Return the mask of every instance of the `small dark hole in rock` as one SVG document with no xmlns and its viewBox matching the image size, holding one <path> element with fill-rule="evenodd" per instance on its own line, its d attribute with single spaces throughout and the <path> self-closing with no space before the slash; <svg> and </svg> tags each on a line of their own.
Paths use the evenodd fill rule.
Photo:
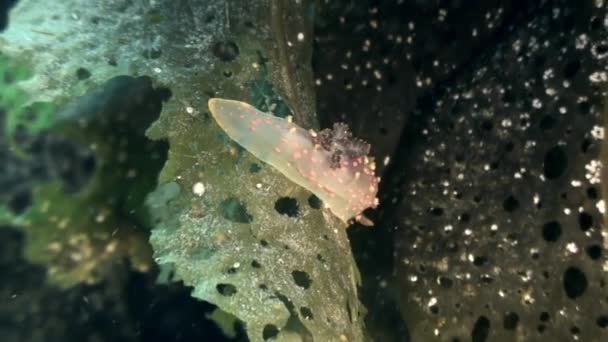
<svg viewBox="0 0 608 342">
<path fill-rule="evenodd" d="M 513 195 L 509 195 L 503 202 L 503 206 L 504 210 L 508 212 L 512 212 L 519 208 L 519 202 Z"/>
<path fill-rule="evenodd" d="M 275 210 L 280 214 L 285 215 L 290 217 L 294 217 L 298 216 L 299 210 L 299 206 L 298 202 L 295 198 L 287 197 L 280 197 L 275 203 Z"/>
<path fill-rule="evenodd" d="M 490 327 L 490 323 L 489 319 L 484 316 L 480 316 L 475 323 L 473 329 L 471 333 L 472 342 L 485 342 L 489 334 Z"/>
<path fill-rule="evenodd" d="M 256 163 L 251 163 L 250 167 L 249 168 L 249 172 L 252 173 L 256 173 L 260 171 L 261 169 L 260 165 Z"/>
<path fill-rule="evenodd" d="M 593 217 L 589 214 L 585 212 L 581 212 L 580 214 L 579 212 L 578 220 L 580 228 L 582 231 L 586 231 L 590 229 L 592 227 L 593 223 Z"/>
<path fill-rule="evenodd" d="M 315 195 L 313 194 L 308 197 L 308 203 L 311 208 L 316 209 L 320 209 L 322 205 L 322 201 Z"/>
<path fill-rule="evenodd" d="M 225 42 L 217 42 L 213 47 L 213 54 L 222 61 L 229 62 L 235 60 L 239 55 L 239 48 L 235 43 L 231 41 Z"/>
<path fill-rule="evenodd" d="M 589 187 L 586 192 L 588 197 L 591 199 L 597 199 L 598 197 L 598 190 L 594 187 Z"/>
<path fill-rule="evenodd" d="M 242 223 L 248 223 L 252 222 L 252 217 L 247 211 L 245 204 L 236 198 L 232 197 L 225 200 L 220 203 L 220 207 L 223 217 L 228 220 L 233 222 Z"/>
<path fill-rule="evenodd" d="M 235 286 L 231 284 L 230 284 L 221 283 L 216 285 L 216 289 L 221 295 L 226 296 L 232 296 L 237 293 L 237 290 Z"/>
<path fill-rule="evenodd" d="M 466 213 L 462 213 L 458 218 L 459 221 L 465 223 L 469 222 L 470 220 L 470 214 Z"/>
<path fill-rule="evenodd" d="M 540 316 L 539 314 L 539 319 L 543 322 L 544 322 L 548 321 L 550 317 L 548 313 L 549 312 L 541 312 Z"/>
<path fill-rule="evenodd" d="M 264 246 L 262 247 L 266 247 L 268 246 L 268 242 L 266 240 L 262 239 L 261 241 L 260 239 L 260 245 Z"/>
<path fill-rule="evenodd" d="M 292 276 L 296 285 L 305 289 L 306 289 L 310 288 L 312 281 L 310 277 L 307 272 L 301 271 L 299 271 L 295 270 L 297 271 L 292 271 Z"/>
<path fill-rule="evenodd" d="M 559 222 L 555 221 L 551 221 L 546 223 L 545 223 L 542 228 L 542 235 L 545 241 L 552 242 L 553 242 L 557 241 L 560 237 L 562 232 L 561 225 Z"/>
<path fill-rule="evenodd" d="M 597 318 L 596 323 L 599 327 L 604 329 L 608 328 L 608 315 L 602 315 Z"/>
<path fill-rule="evenodd" d="M 76 71 L 76 77 L 80 80 L 84 80 L 89 78 L 90 76 L 91 78 L 91 72 L 88 70 L 84 68 L 78 68 Z"/>
<path fill-rule="evenodd" d="M 261 264 L 258 261 L 254 260 L 251 262 L 251 266 L 254 268 L 261 268 Z"/>
<path fill-rule="evenodd" d="M 608 45 L 604 44 L 599 44 L 595 46 L 594 47 L 593 51 L 594 50 L 596 54 L 601 55 L 607 54 L 605 53 L 608 52 Z"/>
<path fill-rule="evenodd" d="M 487 257 L 483 256 L 475 256 L 474 259 L 473 264 L 476 266 L 482 266 L 487 263 L 488 260 Z"/>
<path fill-rule="evenodd" d="M 429 211 L 430 213 L 435 216 L 439 216 L 443 215 L 444 211 L 444 209 L 440 207 L 433 207 L 429 209 Z"/>
<path fill-rule="evenodd" d="M 569 298 L 574 299 L 583 295 L 587 288 L 588 282 L 586 276 L 579 268 L 575 267 L 569 267 L 564 273 L 563 279 L 563 283 L 564 289 L 566 293 Z"/>
<path fill-rule="evenodd" d="M 553 146 L 545 155 L 543 167 L 544 167 L 544 174 L 547 179 L 554 179 L 560 177 L 565 171 L 567 167 L 567 155 L 562 146 Z"/>
<path fill-rule="evenodd" d="M 453 284 L 453 280 L 450 280 L 452 279 L 446 277 L 440 276 L 438 282 L 439 280 L 439 283 L 442 287 L 447 289 L 452 288 Z"/>
<path fill-rule="evenodd" d="M 599 245 L 591 245 L 586 248 L 587 255 L 593 260 L 597 260 L 601 258 L 602 254 L 602 247 Z"/>
<path fill-rule="evenodd" d="M 593 146 L 593 142 L 589 139 L 586 139 L 585 137 L 581 143 L 581 151 L 584 153 L 588 152 L 591 147 Z"/>
<path fill-rule="evenodd" d="M 203 19 L 204 23 L 208 24 L 214 21 L 215 19 L 215 15 L 213 14 L 210 14 L 206 15 Z"/>
<path fill-rule="evenodd" d="M 268 324 L 264 326 L 263 331 L 263 338 L 264 340 L 268 340 L 272 338 L 277 337 L 279 332 L 278 328 L 274 325 L 270 324 Z"/>
<path fill-rule="evenodd" d="M 301 307 L 300 310 L 300 312 L 303 318 L 311 320 L 314 319 L 314 316 L 311 310 L 307 307 Z"/>
</svg>

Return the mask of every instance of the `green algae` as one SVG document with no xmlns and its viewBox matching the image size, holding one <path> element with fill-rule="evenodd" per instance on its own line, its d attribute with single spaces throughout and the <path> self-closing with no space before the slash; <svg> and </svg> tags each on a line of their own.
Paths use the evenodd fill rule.
<svg viewBox="0 0 608 342">
<path fill-rule="evenodd" d="M 31 139 L 53 138 L 46 140 L 45 144 L 56 142 L 76 147 L 91 154 L 87 168 L 94 168 L 93 174 L 82 188 L 74 189 L 59 178 L 30 180 L 31 194 L 31 205 L 23 212 L 13 213 L 4 205 L 0 211 L 0 222 L 21 228 L 26 234 L 25 256 L 29 261 L 47 266 L 50 281 L 64 288 L 84 282 L 94 283 L 105 278 L 116 265 L 128 260 L 133 268 L 142 271 L 148 270 L 152 267 L 151 249 L 147 241 L 147 231 L 141 228 L 149 224 L 147 212 L 142 206 L 144 197 L 156 185 L 156 176 L 164 160 L 163 143 L 151 143 L 142 133 L 147 121 L 151 122 L 158 111 L 131 98 L 131 107 L 105 100 L 106 106 L 91 106 L 91 97 L 76 98 L 64 108 L 79 108 L 74 117 L 58 119 L 59 115 L 49 114 L 49 106 L 27 105 L 25 109 L 21 107 L 27 101 L 17 103 L 8 101 L 4 90 L 9 89 L 11 94 L 21 91 L 13 82 L 2 89 L 3 98 L 0 102 L 0 107 L 6 108 L 8 127 L 7 131 L 9 139 L 15 135 L 17 126 L 23 129 Z M 112 84 L 125 83 L 133 89 L 151 88 L 149 80 L 142 78 L 129 82 L 125 78 L 112 80 L 92 92 L 98 98 L 101 93 L 113 93 Z M 19 152 L 16 157 L 27 160 L 53 157 L 23 150 L 17 145 Z M 45 117 L 44 121 L 23 120 L 24 111 L 35 117 Z M 70 165 L 68 171 L 77 170 L 81 165 Z M 45 166 L 52 169 L 53 162 Z"/>
<path fill-rule="evenodd" d="M 52 104 L 43 102 L 33 102 L 28 105 L 29 95 L 17 85 L 18 82 L 26 80 L 32 77 L 32 72 L 30 67 L 25 63 L 14 60 L 0 53 L 0 102 L 5 111 L 10 113 L 5 123 L 3 134 L 8 137 L 13 136 L 17 126 L 21 125 L 26 128 L 29 133 L 36 133 L 51 126 L 51 116 L 55 109 Z"/>
<path fill-rule="evenodd" d="M 134 269 L 144 272 L 151 268 L 151 250 L 146 243 L 147 233 L 135 224 L 119 217 L 111 206 L 101 204 L 95 200 L 95 196 L 79 195 L 75 196 L 66 194 L 61 183 L 51 183 L 38 186 L 33 195 L 33 206 L 24 213 L 15 218 L 12 223 L 24 230 L 27 240 L 25 251 L 25 256 L 29 261 L 47 266 L 49 279 L 52 283 L 61 287 L 68 287 L 83 283 L 93 284 L 104 279 L 113 272 L 116 272 L 116 266 L 128 260 Z M 99 190 L 92 190 L 93 194 Z"/>
</svg>

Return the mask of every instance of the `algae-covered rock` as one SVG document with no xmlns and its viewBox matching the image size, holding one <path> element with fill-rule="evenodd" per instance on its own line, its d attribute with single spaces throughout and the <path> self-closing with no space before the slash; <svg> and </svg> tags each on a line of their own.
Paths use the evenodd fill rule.
<svg viewBox="0 0 608 342">
<path fill-rule="evenodd" d="M 148 132 L 154 138 L 167 138 L 170 144 L 169 159 L 160 176 L 160 187 L 149 198 L 150 206 L 158 221 L 151 238 L 157 261 L 162 264 L 173 264 L 179 278 L 194 287 L 193 296 L 212 302 L 244 322 L 251 340 L 258 341 L 267 339 L 311 341 L 362 340 L 361 306 L 357 298 L 358 275 L 343 225 L 333 218 L 327 223 L 310 194 L 255 158 L 229 139 L 209 116 L 205 103 L 210 96 L 219 96 L 243 100 L 280 115 L 288 108 L 287 103 L 294 104 L 295 120 L 309 127 L 315 122 L 313 105 L 301 99 L 312 99 L 312 83 L 301 82 L 310 78 L 310 68 L 304 63 L 295 70 L 280 70 L 289 60 L 281 59 L 277 46 L 286 43 L 263 14 L 276 4 L 259 2 L 250 10 L 240 8 L 229 16 L 231 30 L 227 32 L 215 67 L 199 77 L 199 87 L 192 87 L 192 83 L 172 89 L 174 96 L 186 93 L 192 107 L 173 101 L 167 104 L 158 122 Z M 282 83 L 273 81 L 272 75 L 280 72 L 290 74 L 289 88 L 302 88 L 298 101 L 291 102 L 288 91 Z M 309 51 L 310 41 L 298 41 L 295 33 L 287 51 Z M 308 8 L 292 8 L 305 14 Z M 302 32 L 308 32 L 307 26 L 302 26 Z"/>
<path fill-rule="evenodd" d="M 149 204 L 156 219 L 151 240 L 158 262 L 173 264 L 178 277 L 194 288 L 193 296 L 213 303 L 244 322 L 251 340 L 362 340 L 361 305 L 357 298 L 358 274 L 343 225 L 333 218 L 326 220 L 317 199 L 253 157 L 229 140 L 209 117 L 206 106 L 208 98 L 218 96 L 245 101 L 280 115 L 292 114 L 299 126 L 316 127 L 312 76 L 310 65 L 313 5 L 311 1 L 289 2 L 276 0 L 183 2 L 179 1 L 156 1 L 152 2 L 71 0 L 49 3 L 36 0 L 21 0 L 11 12 L 11 26 L 0 38 L 0 51 L 14 58 L 27 58 L 34 67 L 33 77 L 20 85 L 29 95 L 30 102 L 44 101 L 62 104 L 117 75 L 147 75 L 170 90 L 171 98 L 164 106 L 160 118 L 148 130 L 148 137 L 167 140 L 170 146 L 168 160 L 161 173 L 158 189 L 149 196 Z M 76 105 L 64 107 L 57 119 L 83 115 Z"/>
<path fill-rule="evenodd" d="M 26 232 L 25 255 L 29 261 L 47 265 L 51 281 L 56 284 L 65 287 L 82 282 L 93 283 L 102 279 L 127 257 L 132 267 L 141 271 L 150 269 L 152 262 L 146 231 L 141 229 L 147 222 L 147 213 L 142 207 L 143 197 L 154 187 L 157 174 L 164 159 L 164 144 L 151 142 L 143 136 L 144 129 L 158 113 L 161 99 L 148 78 L 116 77 L 86 96 L 75 99 L 60 111 L 43 120 L 34 120 L 36 126 L 23 118 L 25 112 L 29 116 L 40 117 L 41 113 L 30 106 L 26 111 L 9 104 L 3 96 L 0 107 L 8 108 L 5 121 L 15 123 L 14 129 L 6 130 L 7 138 L 12 138 L 18 154 L 8 154 L 5 168 L 20 167 L 28 177 L 16 177 L 6 173 L 1 181 L 12 185 L 3 197 L 1 222 L 16 225 Z M 125 101 L 122 95 L 130 95 Z"/>
</svg>

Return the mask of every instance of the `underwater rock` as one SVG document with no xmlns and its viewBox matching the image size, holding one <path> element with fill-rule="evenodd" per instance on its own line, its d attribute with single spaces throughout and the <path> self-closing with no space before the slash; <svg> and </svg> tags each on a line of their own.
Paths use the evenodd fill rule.
<svg viewBox="0 0 608 342">
<path fill-rule="evenodd" d="M 593 341 L 606 339 L 608 332 L 604 323 L 608 307 L 603 299 L 605 290 L 605 207 L 602 189 L 600 150 L 604 139 L 607 70 L 605 48 L 608 41 L 605 24 L 606 8 L 602 2 L 585 1 L 576 6 L 564 1 L 548 4 L 533 14 L 527 23 L 512 28 L 496 48 L 483 54 L 455 79 L 443 84 L 420 101 L 401 142 L 402 154 L 395 159 L 395 166 L 385 177 L 395 189 L 388 193 L 399 203 L 393 212 L 396 217 L 386 225 L 395 226 L 395 271 L 403 316 L 413 340 L 529 341 L 547 339 Z"/>
<path fill-rule="evenodd" d="M 366 329 L 373 339 L 385 341 L 403 341 L 408 339 L 407 328 L 401 318 L 396 300 L 399 296 L 392 281 L 394 274 L 393 244 L 395 229 L 393 217 L 395 199 L 392 168 L 397 175 L 396 184 L 406 166 L 415 162 L 409 150 L 412 137 L 419 134 L 418 125 L 408 125 L 410 120 L 418 121 L 416 106 L 424 107 L 435 100 L 429 93 L 467 74 L 467 68 L 485 49 L 491 49 L 513 28 L 526 24 L 530 16 L 544 1 L 512 0 L 477 0 L 473 1 L 356 1 L 333 1 L 322 4 L 315 19 L 315 40 L 313 62 L 321 127 L 330 127 L 332 122 L 346 121 L 356 134 L 371 143 L 377 162 L 377 172 L 384 180 L 379 193 L 381 204 L 377 210 L 368 213 L 376 223 L 374 231 L 356 226 L 349 229 L 349 235 L 355 257 L 363 278 L 361 294 L 362 301 L 367 308 Z M 401 164 L 393 168 L 395 162 Z"/>
<path fill-rule="evenodd" d="M 321 127 L 328 127 L 334 122 L 346 122 L 352 128 L 354 135 L 372 143 L 379 174 L 383 172 L 398 151 L 398 144 L 412 112 L 421 98 L 444 81 L 458 77 L 462 69 L 496 40 L 500 38 L 509 27 L 521 23 L 521 19 L 545 1 L 527 0 L 422 1 L 380 1 L 362 0 L 355 3 L 348 1 L 331 1 L 320 4 L 315 23 L 315 36 L 313 61 Z"/>
<path fill-rule="evenodd" d="M 216 96 L 229 97 L 257 104 L 271 111 L 288 109 L 298 124 L 316 127 L 310 84 L 310 69 L 305 58 L 310 51 L 310 39 L 298 40 L 298 32 L 309 37 L 308 4 L 259 1 L 246 6 L 230 2 L 212 13 L 224 25 L 213 37 L 213 42 L 223 42 L 221 47 L 208 50 L 210 63 L 201 58 L 199 74 L 188 73 L 189 81 L 171 83 L 172 99 L 163 108 L 160 118 L 147 131 L 153 139 L 167 139 L 170 145 L 169 158 L 159 178 L 159 188 L 149 196 L 150 207 L 157 219 L 151 238 L 156 260 L 161 264 L 173 265 L 177 279 L 194 288 L 193 296 L 210 302 L 244 322 L 249 338 L 255 341 L 275 337 L 281 339 L 297 334 L 303 339 L 333 340 L 342 336 L 355 341 L 362 340 L 360 316 L 363 310 L 356 296 L 358 278 L 343 225 L 336 220 L 326 223 L 321 211 L 304 205 L 311 195 L 257 160 L 230 141 L 210 118 L 206 105 L 207 98 Z M 181 191 L 165 201 L 163 188 L 176 183 Z M 279 205 L 285 197 L 295 200 L 297 210 Z M 336 298 L 335 302 L 326 303 L 328 297 Z M 201 11 L 209 11 L 209 7 L 201 6 Z"/>
</svg>

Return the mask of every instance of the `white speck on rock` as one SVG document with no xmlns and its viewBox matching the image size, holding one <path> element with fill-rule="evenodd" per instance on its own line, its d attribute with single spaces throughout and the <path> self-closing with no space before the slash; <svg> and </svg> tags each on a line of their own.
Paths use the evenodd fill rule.
<svg viewBox="0 0 608 342">
<path fill-rule="evenodd" d="M 192 190 L 194 194 L 200 197 L 204 194 L 205 190 L 205 186 L 202 182 L 198 182 L 193 185 Z"/>
</svg>

